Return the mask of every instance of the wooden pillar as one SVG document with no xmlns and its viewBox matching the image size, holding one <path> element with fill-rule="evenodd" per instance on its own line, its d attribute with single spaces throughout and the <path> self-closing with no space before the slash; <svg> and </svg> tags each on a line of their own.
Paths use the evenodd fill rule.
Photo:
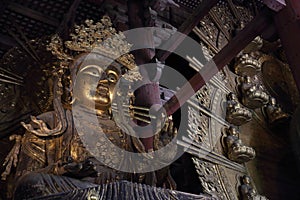
<svg viewBox="0 0 300 200">
<path fill-rule="evenodd" d="M 148 73 L 146 68 L 140 66 L 140 71 L 143 77 L 143 81 L 142 82 L 143 86 L 135 91 L 135 105 L 147 107 L 151 107 L 154 104 L 160 104 L 160 98 L 159 83 L 151 83 Z M 128 12 L 129 28 L 131 29 L 145 27 L 151 25 L 149 20 L 146 16 L 149 11 L 149 8 L 147 4 L 147 0 L 128 0 Z M 133 52 L 135 59 L 137 65 L 141 65 L 149 63 L 154 56 L 154 52 L 153 49 L 140 49 Z M 154 47 L 154 43 L 152 33 L 136 36 L 135 39 L 137 43 L 146 43 Z M 140 138 L 144 146 L 146 151 L 150 151 L 153 150 L 153 137 L 146 138 Z M 143 134 L 151 135 L 154 127 L 151 130 L 150 126 Z M 145 126 L 149 124 L 141 121 L 137 121 L 138 126 Z"/>
</svg>

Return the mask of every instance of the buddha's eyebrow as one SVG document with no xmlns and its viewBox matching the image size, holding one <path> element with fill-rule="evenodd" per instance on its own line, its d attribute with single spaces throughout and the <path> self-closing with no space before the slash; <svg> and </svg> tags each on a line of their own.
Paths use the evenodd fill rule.
<svg viewBox="0 0 300 200">
<path fill-rule="evenodd" d="M 82 72 L 87 69 L 89 68 L 93 68 L 96 69 L 99 73 L 100 74 L 104 72 L 104 70 L 100 67 L 96 65 L 88 65 L 86 66 L 81 69 L 80 68 L 80 72 Z"/>
</svg>

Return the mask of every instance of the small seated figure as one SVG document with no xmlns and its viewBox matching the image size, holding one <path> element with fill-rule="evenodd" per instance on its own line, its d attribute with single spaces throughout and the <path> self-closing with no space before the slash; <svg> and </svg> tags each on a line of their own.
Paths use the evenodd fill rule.
<svg viewBox="0 0 300 200">
<path fill-rule="evenodd" d="M 231 127 L 226 130 L 227 134 L 227 136 L 225 139 L 225 140 L 227 147 L 227 155 L 229 159 L 238 163 L 244 163 L 249 161 L 255 158 L 255 151 L 253 148 L 243 145 L 242 141 L 239 139 L 238 132 L 234 127 Z"/>
<path fill-rule="evenodd" d="M 251 109 L 253 109 L 260 108 L 268 103 L 269 99 L 269 95 L 262 89 L 261 85 L 260 85 L 254 81 L 251 80 L 251 77 L 247 76 L 244 76 L 242 79 L 242 83 L 240 84 L 240 88 L 242 96 L 242 104 Z"/>
<path fill-rule="evenodd" d="M 251 186 L 251 181 L 249 176 L 245 175 L 242 178 L 242 185 L 240 187 L 241 199 L 244 200 L 267 200 L 267 198 L 258 194 L 257 193 L 255 189 Z"/>
<path fill-rule="evenodd" d="M 274 97 L 270 97 L 270 101 L 269 102 L 265 108 L 265 112 L 268 123 L 272 126 L 276 125 L 277 124 L 281 124 L 288 121 L 288 120 L 290 116 L 286 113 L 283 111 L 282 111 L 281 107 L 277 104 L 276 103 L 276 99 Z"/>
<path fill-rule="evenodd" d="M 232 124 L 238 126 L 240 126 L 248 122 L 252 119 L 252 114 L 250 110 L 246 108 L 238 102 L 237 96 L 232 92 L 227 95 L 227 104 L 226 117 L 226 121 L 227 121 Z"/>
</svg>

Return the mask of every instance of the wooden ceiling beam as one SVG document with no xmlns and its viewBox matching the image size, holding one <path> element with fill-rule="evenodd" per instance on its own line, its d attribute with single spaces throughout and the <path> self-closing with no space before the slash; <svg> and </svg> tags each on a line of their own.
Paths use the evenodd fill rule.
<svg viewBox="0 0 300 200">
<path fill-rule="evenodd" d="M 168 57 L 181 43 L 186 37 L 201 20 L 208 14 L 212 7 L 213 7 L 217 4 L 218 0 L 204 0 L 195 10 L 189 19 L 184 22 L 179 28 L 178 31 L 184 34 L 178 37 L 176 36 L 172 36 L 168 42 L 171 45 L 168 47 L 168 51 L 164 51 L 160 50 L 156 53 L 156 58 L 161 61 L 165 61 Z"/>
<path fill-rule="evenodd" d="M 249 23 L 247 24 L 245 28 L 241 31 L 218 53 L 201 69 L 200 73 L 195 74 L 178 92 L 177 90 L 176 96 L 173 96 L 164 106 L 167 115 L 171 115 L 177 110 L 191 97 L 195 94 L 195 92 L 202 88 L 206 83 L 209 80 L 220 70 L 226 65 L 242 50 L 257 36 L 261 34 L 269 25 L 272 21 L 272 14 L 269 9 L 264 9 Z"/>
<path fill-rule="evenodd" d="M 28 17 L 42 22 L 53 26 L 56 27 L 58 27 L 60 24 L 60 22 L 56 19 L 48 16 L 44 14 L 31 9 L 15 3 L 9 3 L 8 8 L 9 9 L 13 11 L 21 14 Z"/>
</svg>

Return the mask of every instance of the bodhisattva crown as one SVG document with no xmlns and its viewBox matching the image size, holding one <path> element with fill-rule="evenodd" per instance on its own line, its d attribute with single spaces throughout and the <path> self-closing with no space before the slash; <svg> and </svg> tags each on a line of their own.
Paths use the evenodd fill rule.
<svg viewBox="0 0 300 200">
<path fill-rule="evenodd" d="M 83 53 L 95 52 L 112 59 L 115 60 L 130 70 L 134 69 L 137 67 L 134 61 L 134 57 L 132 54 L 128 54 L 132 45 L 127 42 L 123 33 L 121 32 L 117 33 L 116 29 L 112 27 L 112 22 L 108 16 L 104 16 L 101 20 L 101 22 L 97 22 L 94 24 L 93 20 L 86 20 L 85 23 L 79 26 L 75 24 L 75 34 L 70 34 L 72 40 L 63 43 L 61 39 L 58 35 L 53 36 L 49 45 L 48 44 L 48 48 L 57 58 L 61 60 L 61 67 L 67 67 L 68 63 L 73 60 L 78 54 Z"/>
</svg>

